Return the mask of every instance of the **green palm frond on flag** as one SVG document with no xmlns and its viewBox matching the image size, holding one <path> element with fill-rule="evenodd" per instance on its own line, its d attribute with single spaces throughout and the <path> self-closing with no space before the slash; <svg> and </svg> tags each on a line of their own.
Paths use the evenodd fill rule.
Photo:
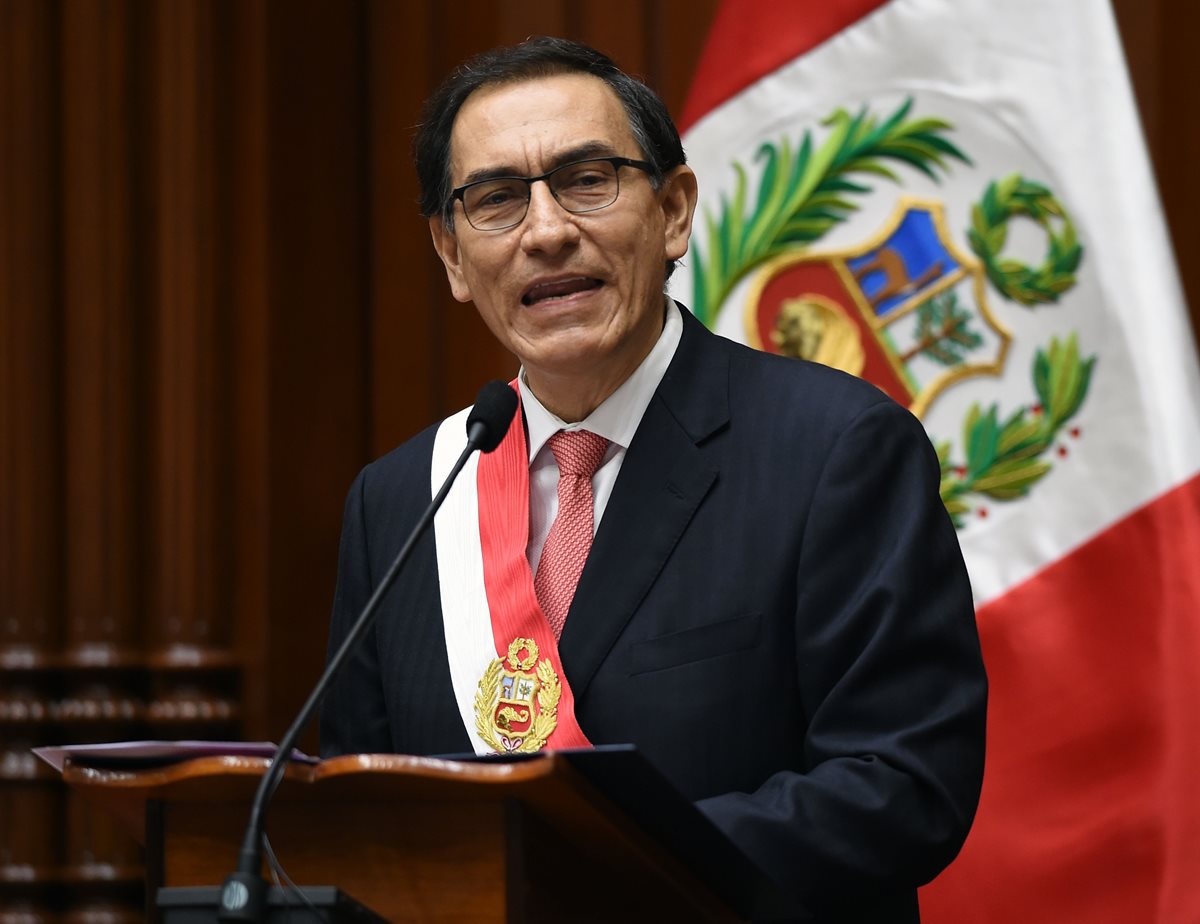
<svg viewBox="0 0 1200 924">
<path fill-rule="evenodd" d="M 710 328 L 726 298 L 740 279 L 760 264 L 792 248 L 812 244 L 859 208 L 851 199 L 873 191 L 862 179 L 873 175 L 898 183 L 902 182 L 891 166 L 910 166 L 936 181 L 948 168 L 948 159 L 971 162 L 944 134 L 953 127 L 941 118 L 907 119 L 914 101 L 910 96 L 882 123 L 864 108 L 854 116 L 840 108 L 823 123 L 832 130 L 818 146 L 814 144 L 811 132 L 806 130 L 796 151 L 786 137 L 777 145 L 766 141 L 754 157 L 763 164 L 753 210 L 747 216 L 748 180 L 746 169 L 735 161 L 736 186 L 731 200 L 723 195 L 716 216 L 704 209 L 702 241 L 693 262 L 692 311 Z"/>
<path fill-rule="evenodd" d="M 978 403 L 971 406 L 963 425 L 963 443 L 965 458 L 959 463 L 951 459 L 952 446 L 949 441 L 937 443 L 936 448 L 941 467 L 940 495 L 956 526 L 963 527 L 970 506 L 965 497 L 973 493 L 1002 502 L 1026 496 L 1032 486 L 1052 469 L 1048 457 L 1064 427 L 1078 412 L 1087 393 L 1096 357 L 1081 358 L 1076 335 L 1072 334 L 1064 342 L 1052 337 L 1049 347 L 1036 351 L 1032 372 L 1039 404 L 1021 408 L 1004 420 L 1000 419 L 997 404 L 983 410 Z"/>
</svg>

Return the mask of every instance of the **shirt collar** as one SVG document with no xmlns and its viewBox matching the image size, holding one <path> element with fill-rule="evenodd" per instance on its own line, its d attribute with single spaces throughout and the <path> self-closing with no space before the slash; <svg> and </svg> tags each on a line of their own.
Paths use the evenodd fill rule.
<svg viewBox="0 0 1200 924">
<path fill-rule="evenodd" d="M 527 385 L 523 367 L 519 374 L 522 402 L 528 431 L 529 457 L 532 461 L 552 435 L 558 431 L 583 429 L 604 437 L 621 448 L 627 449 L 650 401 L 662 380 L 680 342 L 683 325 L 679 307 L 667 296 L 666 316 L 663 330 L 653 348 L 638 367 L 607 399 L 582 421 L 569 425 L 545 408 Z"/>
</svg>

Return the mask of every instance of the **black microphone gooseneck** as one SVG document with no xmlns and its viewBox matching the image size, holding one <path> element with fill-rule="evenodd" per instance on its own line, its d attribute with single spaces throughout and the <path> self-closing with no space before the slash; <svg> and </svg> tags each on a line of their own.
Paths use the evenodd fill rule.
<svg viewBox="0 0 1200 924">
<path fill-rule="evenodd" d="M 268 885 L 261 875 L 264 816 L 267 803 L 280 781 L 297 740 L 321 701 L 333 677 L 371 625 L 381 599 L 390 587 L 443 502 L 459 473 L 474 451 L 490 452 L 498 446 L 507 431 L 517 407 L 517 394 L 503 382 L 491 381 L 481 389 L 467 420 L 467 444 L 440 488 L 324 670 L 308 699 L 281 741 L 256 791 L 238 860 L 237 870 L 224 881 L 219 900 L 219 920 L 227 922 L 258 922 L 263 920 Z"/>
</svg>

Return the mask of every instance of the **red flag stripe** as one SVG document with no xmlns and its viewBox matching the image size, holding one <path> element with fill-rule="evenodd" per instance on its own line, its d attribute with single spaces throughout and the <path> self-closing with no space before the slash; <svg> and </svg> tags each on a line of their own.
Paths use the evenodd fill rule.
<svg viewBox="0 0 1200 924">
<path fill-rule="evenodd" d="M 978 817 L 961 857 L 921 895 L 923 915 L 930 923 L 1023 920 L 1036 908 L 1036 920 L 1104 924 L 1116 921 L 1200 922 L 1200 893 L 1193 881 L 1200 864 L 1200 791 L 1194 774 L 1200 763 L 1200 669 L 1193 661 L 1200 648 L 1200 475 L 1130 515 L 977 613 L 991 685 L 986 776 Z M 979 913 L 964 919 L 963 911 L 974 906 Z"/>
<path fill-rule="evenodd" d="M 707 113 L 763 77 L 827 40 L 883 4 L 888 0 L 830 0 L 815 4 L 804 4 L 781 0 L 725 0 L 717 10 L 679 125 L 682 134 Z"/>
</svg>

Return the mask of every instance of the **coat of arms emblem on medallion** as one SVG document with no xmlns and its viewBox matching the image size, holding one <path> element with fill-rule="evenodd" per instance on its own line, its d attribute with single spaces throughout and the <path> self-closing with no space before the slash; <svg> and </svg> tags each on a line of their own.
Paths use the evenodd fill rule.
<svg viewBox="0 0 1200 924">
<path fill-rule="evenodd" d="M 480 680 L 475 700 L 476 729 L 483 741 L 497 753 L 531 753 L 541 749 L 557 726 L 557 709 L 562 690 L 556 672 L 549 658 L 539 659 L 539 648 L 533 639 L 517 638 L 510 644 L 506 659 L 494 658 Z"/>
</svg>

